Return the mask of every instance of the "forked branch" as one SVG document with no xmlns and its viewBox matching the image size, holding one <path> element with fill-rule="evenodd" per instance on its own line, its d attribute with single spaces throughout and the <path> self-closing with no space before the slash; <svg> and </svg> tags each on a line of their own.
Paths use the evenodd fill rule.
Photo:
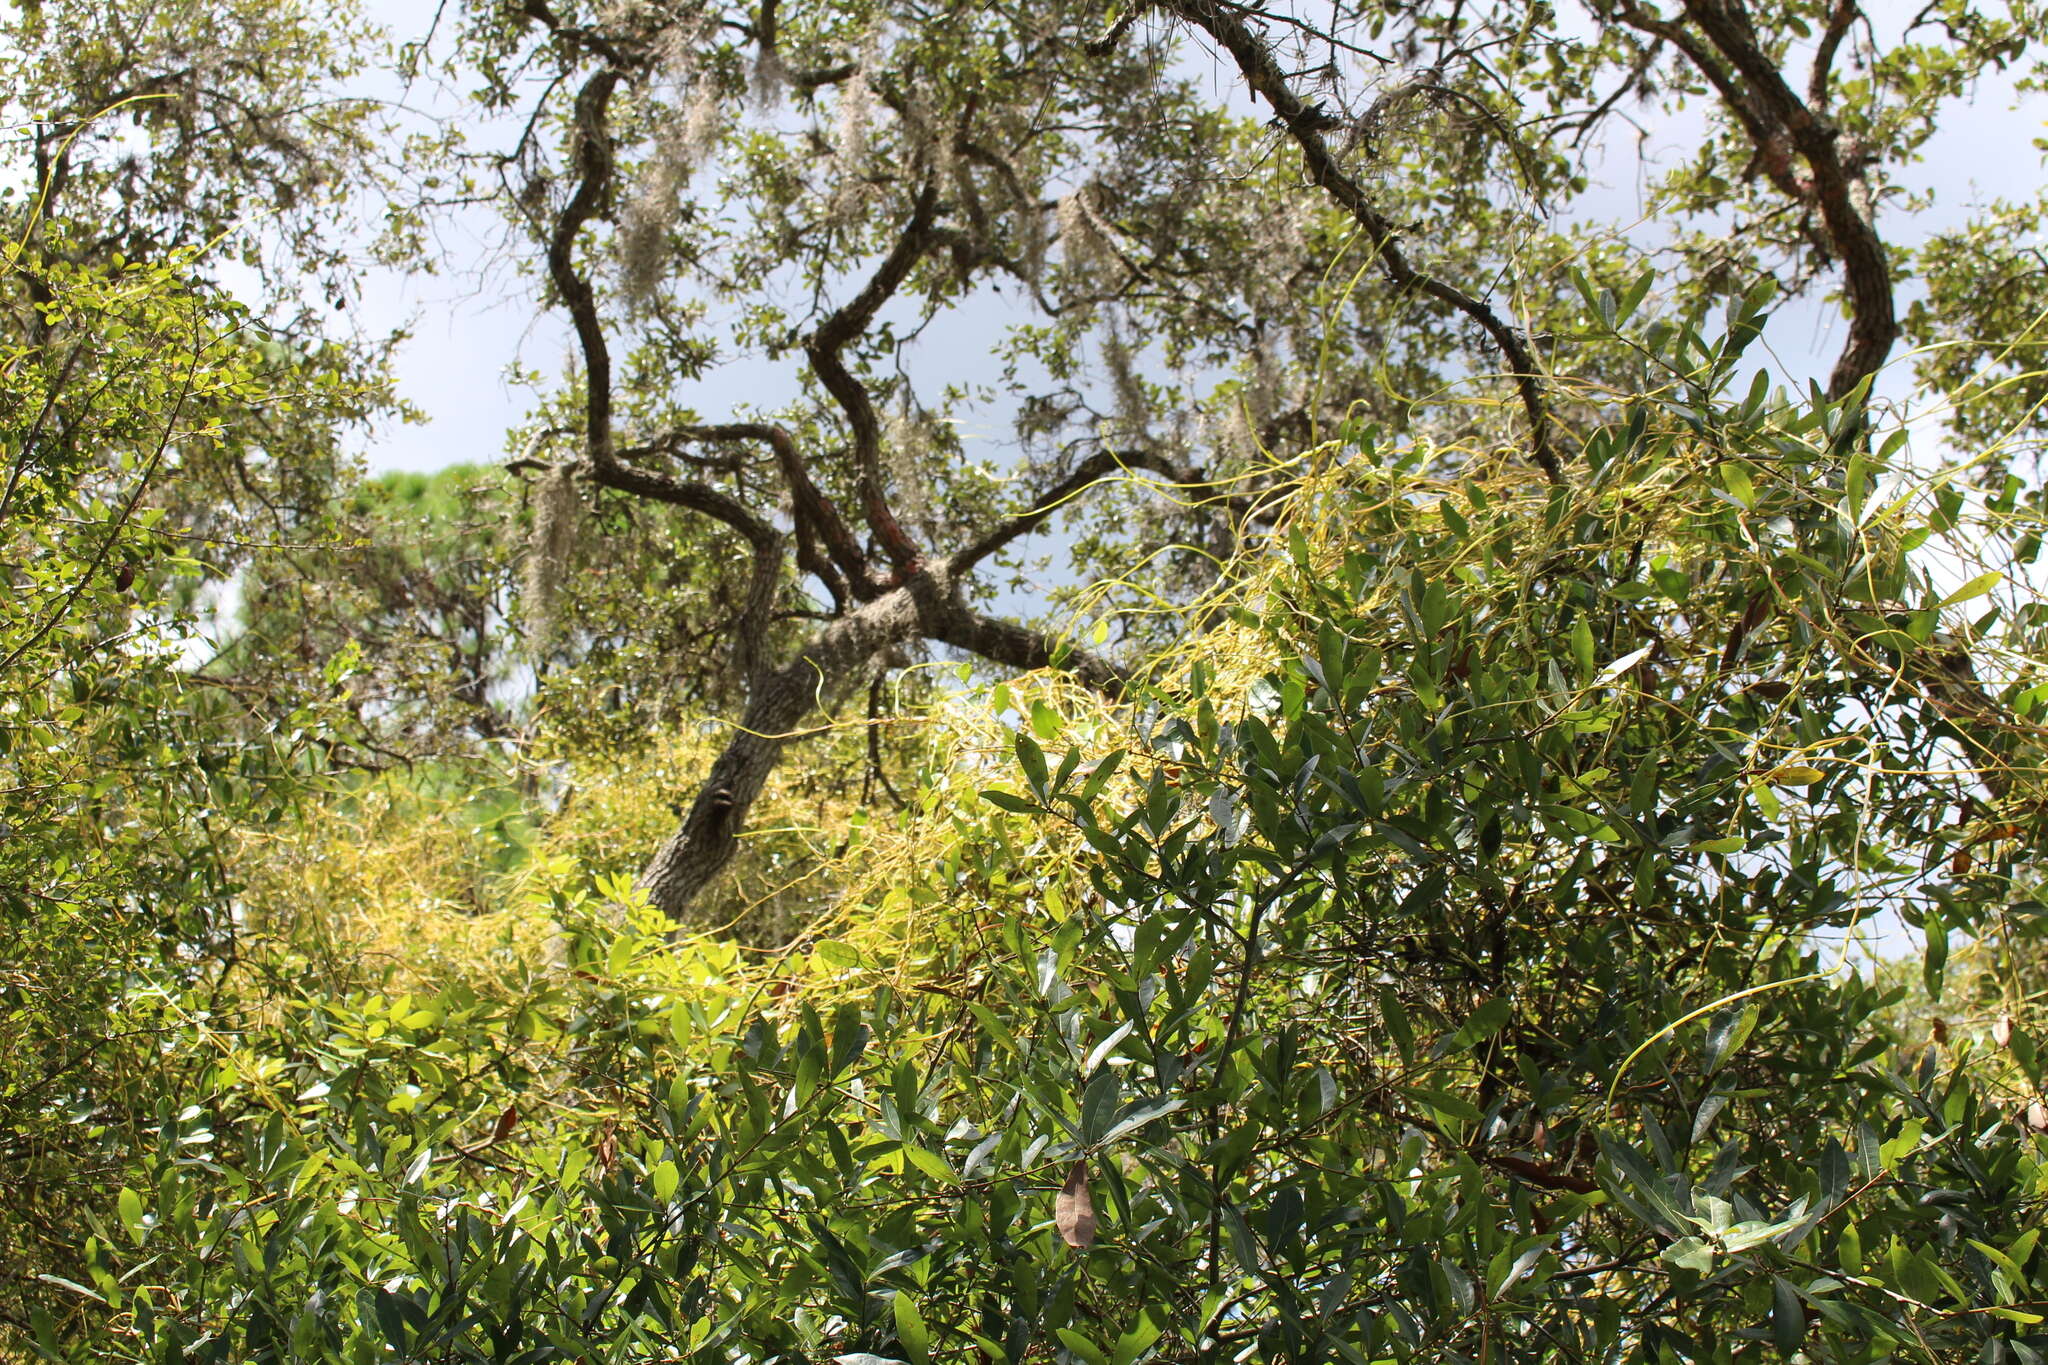
<svg viewBox="0 0 2048 1365">
<path fill-rule="evenodd" d="M 1412 266 L 1401 246 L 1398 229 L 1369 198 L 1360 182 L 1344 170 L 1323 136 L 1329 116 L 1299 98 L 1267 41 L 1254 31 L 1237 7 L 1214 0 L 1159 0 L 1165 11 L 1206 33 L 1230 55 L 1250 89 L 1271 104 L 1277 118 L 1302 153 L 1311 181 L 1320 187 L 1366 231 L 1384 276 L 1397 288 L 1412 290 L 1441 302 L 1474 322 L 1487 334 L 1505 362 L 1530 426 L 1530 454 L 1551 482 L 1562 482 L 1562 468 L 1554 449 L 1542 371 L 1521 332 L 1484 301 Z"/>
</svg>

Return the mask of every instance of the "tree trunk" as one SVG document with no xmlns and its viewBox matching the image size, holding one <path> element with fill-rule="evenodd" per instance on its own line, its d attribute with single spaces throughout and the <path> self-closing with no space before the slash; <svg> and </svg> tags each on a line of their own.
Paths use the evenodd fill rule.
<svg viewBox="0 0 2048 1365">
<path fill-rule="evenodd" d="M 713 764 L 681 825 L 659 848 L 636 883 L 668 918 L 680 920 L 694 899 L 731 861 L 752 806 L 781 756 L 824 693 L 846 680 L 878 652 L 914 639 L 931 639 L 1019 669 L 1058 668 L 1106 696 L 1120 696 L 1127 680 L 1121 670 L 1090 651 L 1068 646 L 1031 628 L 984 615 L 966 604 L 957 593 L 959 575 L 947 564 L 926 562 L 905 582 L 826 626 L 787 665 L 753 678 L 749 703 L 738 729 Z"/>
<path fill-rule="evenodd" d="M 830 685 L 852 673 L 878 651 L 919 635 L 922 617 L 917 592 L 900 586 L 826 626 L 787 665 L 754 678 L 749 702 L 738 729 L 714 763 L 681 825 L 654 854 L 636 883 L 671 920 L 680 918 L 698 893 L 731 861 L 751 808 L 788 743 Z"/>
</svg>

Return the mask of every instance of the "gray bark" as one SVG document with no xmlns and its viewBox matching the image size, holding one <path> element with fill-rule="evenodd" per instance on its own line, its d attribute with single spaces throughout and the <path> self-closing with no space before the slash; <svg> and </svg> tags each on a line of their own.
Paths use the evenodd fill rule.
<svg viewBox="0 0 2048 1365">
<path fill-rule="evenodd" d="M 825 691 L 879 651 L 916 635 L 921 613 L 910 587 L 899 587 L 828 624 L 784 667 L 758 675 L 737 730 L 714 763 L 682 823 L 654 854 L 637 882 L 657 908 L 672 919 L 681 917 L 697 894 L 732 860 L 749 812 L 782 754 Z"/>
<path fill-rule="evenodd" d="M 959 597 L 956 579 L 943 568 L 926 567 L 899 586 L 826 625 L 784 667 L 756 676 L 741 724 L 713 764 L 681 824 L 656 852 L 637 881 L 655 907 L 672 919 L 680 919 L 700 892 L 732 861 L 752 807 L 787 745 L 802 736 L 802 726 L 823 695 L 842 686 L 879 652 L 914 639 L 932 639 L 1018 668 L 1062 667 L 1093 689 L 1116 696 L 1125 679 L 1113 665 L 1086 650 L 1061 648 L 1042 633 L 976 612 Z"/>
</svg>

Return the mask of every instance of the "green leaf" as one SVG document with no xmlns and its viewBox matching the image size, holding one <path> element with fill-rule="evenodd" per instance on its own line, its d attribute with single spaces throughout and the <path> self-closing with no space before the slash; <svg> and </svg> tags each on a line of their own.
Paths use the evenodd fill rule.
<svg viewBox="0 0 2048 1365">
<path fill-rule="evenodd" d="M 1446 1052 L 1455 1052 L 1468 1050 L 1492 1037 L 1512 1016 L 1512 1005 L 1505 997 L 1495 996 L 1482 1003 L 1466 1021 L 1452 1038 Z"/>
<path fill-rule="evenodd" d="M 1614 680 L 1643 662 L 1657 647 L 1657 642 L 1654 641 L 1611 661 L 1601 669 L 1595 680 L 1604 683 Z"/>
<path fill-rule="evenodd" d="M 1717 1012 L 1710 1022 L 1706 1036 L 1701 1069 L 1703 1075 L 1710 1076 L 1716 1073 L 1750 1036 L 1760 1018 L 1758 1007 L 1752 1003 L 1727 1008 Z"/>
<path fill-rule="evenodd" d="M 1596 644 L 1590 625 L 1585 616 L 1581 614 L 1574 622 L 1568 637 L 1570 651 L 1582 678 L 1589 677 L 1594 673 Z"/>
<path fill-rule="evenodd" d="M 899 1290 L 893 1297 L 892 1305 L 897 1336 L 912 1365 L 929 1365 L 930 1333 L 913 1298 L 907 1291 Z"/>
<path fill-rule="evenodd" d="M 862 961 L 861 955 L 857 949 L 839 940 L 825 939 L 813 944 L 812 953 L 816 960 L 828 968 L 836 970 L 844 970 L 858 967 Z"/>
<path fill-rule="evenodd" d="M 674 1195 L 679 1185 L 679 1172 L 674 1162 L 665 1160 L 653 1167 L 649 1173 L 651 1186 L 657 1201 L 666 1202 Z"/>
<path fill-rule="evenodd" d="M 1945 608 L 1988 594 L 2004 580 L 2004 574 L 1998 571 L 1990 571 L 1974 577 L 1939 602 L 1938 607 Z"/>
<path fill-rule="evenodd" d="M 86 1286 L 68 1278 L 48 1273 L 40 1273 L 35 1278 L 39 1281 L 49 1283 L 105 1305 L 107 1301 L 101 1294 Z"/>
<path fill-rule="evenodd" d="M 1018 760 L 1024 771 L 1031 790 L 1042 800 L 1047 796 L 1049 774 L 1044 752 L 1038 743 L 1029 735 L 1020 732 L 1016 737 L 1015 748 Z"/>
<path fill-rule="evenodd" d="M 1111 1118 L 1119 1102 L 1120 1090 L 1115 1069 L 1104 1067 L 1095 1073 L 1085 1087 L 1081 1102 L 1081 1141 L 1091 1146 L 1105 1141 Z"/>
<path fill-rule="evenodd" d="M 1391 986 L 1381 986 L 1379 993 L 1379 1001 L 1381 1016 L 1404 1063 L 1413 1063 L 1415 1052 L 1413 1031 L 1405 1008 Z"/>
<path fill-rule="evenodd" d="M 1186 1101 L 1178 1098 L 1145 1102 L 1130 1110 L 1103 1134 L 1099 1144 L 1105 1146 L 1115 1142 L 1142 1127 L 1183 1107 Z"/>
<path fill-rule="evenodd" d="M 1671 1264 L 1703 1275 L 1712 1273 L 1715 1255 L 1711 1246 L 1697 1236 L 1687 1236 L 1674 1241 L 1660 1253 L 1659 1259 Z"/>
<path fill-rule="evenodd" d="M 933 1179 L 943 1184 L 950 1185 L 958 1183 L 958 1178 L 949 1165 L 939 1156 L 928 1149 L 912 1142 L 904 1142 L 902 1149 L 908 1161 Z"/>
<path fill-rule="evenodd" d="M 1085 1060 L 1081 1068 L 1083 1079 L 1091 1077 L 1116 1048 L 1135 1029 L 1135 1021 L 1128 1020 L 1096 1045 Z"/>
<path fill-rule="evenodd" d="M 1408 1088 L 1405 1093 L 1412 1098 L 1434 1110 L 1444 1117 L 1468 1123 L 1477 1123 L 1483 1118 L 1481 1111 L 1462 1097 L 1445 1091 L 1419 1088 Z"/>
<path fill-rule="evenodd" d="M 1945 968 L 1950 948 L 1948 923 L 1939 906 L 1930 908 L 1924 913 L 1923 926 L 1926 944 L 1923 962 L 1923 981 L 1931 1000 L 1940 1002 L 1945 982 Z"/>
<path fill-rule="evenodd" d="M 990 1161 L 1002 1141 L 1003 1133 L 999 1130 L 983 1137 L 969 1153 L 962 1164 L 961 1178 L 971 1180 Z"/>
<path fill-rule="evenodd" d="M 140 1196 L 132 1189 L 124 1187 L 119 1190 L 117 1198 L 117 1210 L 120 1221 L 139 1245 L 143 1239 L 143 1206 Z"/>
<path fill-rule="evenodd" d="M 1162 1330 L 1149 1313 L 1141 1312 L 1134 1326 L 1119 1336 L 1113 1352 L 1113 1365 L 1133 1365 L 1159 1338 Z"/>
<path fill-rule="evenodd" d="M 1748 467 L 1741 461 L 1723 461 L 1718 467 L 1718 474 L 1722 485 L 1732 497 L 1746 509 L 1755 507 L 1756 498 L 1755 490 Z"/>
<path fill-rule="evenodd" d="M 1089 1365 L 1111 1365 L 1108 1356 L 1088 1337 L 1070 1328 L 1058 1328 L 1055 1333 L 1065 1347 Z"/>
<path fill-rule="evenodd" d="M 1795 1287 L 1784 1277 L 1773 1275 L 1773 1292 L 1772 1334 L 1774 1343 L 1782 1358 L 1790 1359 L 1798 1351 L 1806 1335 L 1807 1328 L 1804 1308 Z"/>
</svg>

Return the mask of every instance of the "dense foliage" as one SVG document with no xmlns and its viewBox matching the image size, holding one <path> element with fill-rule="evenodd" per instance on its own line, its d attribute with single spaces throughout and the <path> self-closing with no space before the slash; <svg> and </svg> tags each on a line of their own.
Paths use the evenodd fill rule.
<svg viewBox="0 0 2048 1365">
<path fill-rule="evenodd" d="M 1156 7 L 468 5 L 386 60 L 348 14 L 185 0 L 10 12 L 0 57 L 24 120 L 0 248 L 0 544 L 0 1357 L 62 1361 L 1282 1362 L 2038 1361 L 2048 1353 L 2048 1029 L 2040 1012 L 2048 618 L 2030 590 L 2042 542 L 2039 213 L 2019 199 L 1935 235 L 1886 238 L 1912 163 L 1981 78 L 2026 68 L 2036 9 L 1936 4 L 1908 23 L 1849 4 L 1278 9 L 1171 0 Z M 391 400 L 387 343 L 335 325 L 364 205 L 390 259 L 419 250 L 450 205 L 495 207 L 577 344 L 503 466 L 366 477 L 344 453 Z M 1657 188 L 1658 243 L 1566 217 L 1613 122 L 1706 102 L 1701 144 Z M 466 84 L 493 121 L 409 133 L 340 90 L 370 62 Z M 1841 352 L 1789 386 L 1763 360 L 1773 319 L 1839 284 Z M 735 350 L 794 371 L 786 390 L 704 416 L 700 381 Z M 917 338 L 986 319 L 964 378 Z M 1062 555 L 1034 606 L 1032 539 L 1057 527 Z M 1915 383 L 1942 423 L 1908 423 L 1881 398 Z M 1014 449 L 970 447 L 982 419 L 1015 427 Z"/>
</svg>

